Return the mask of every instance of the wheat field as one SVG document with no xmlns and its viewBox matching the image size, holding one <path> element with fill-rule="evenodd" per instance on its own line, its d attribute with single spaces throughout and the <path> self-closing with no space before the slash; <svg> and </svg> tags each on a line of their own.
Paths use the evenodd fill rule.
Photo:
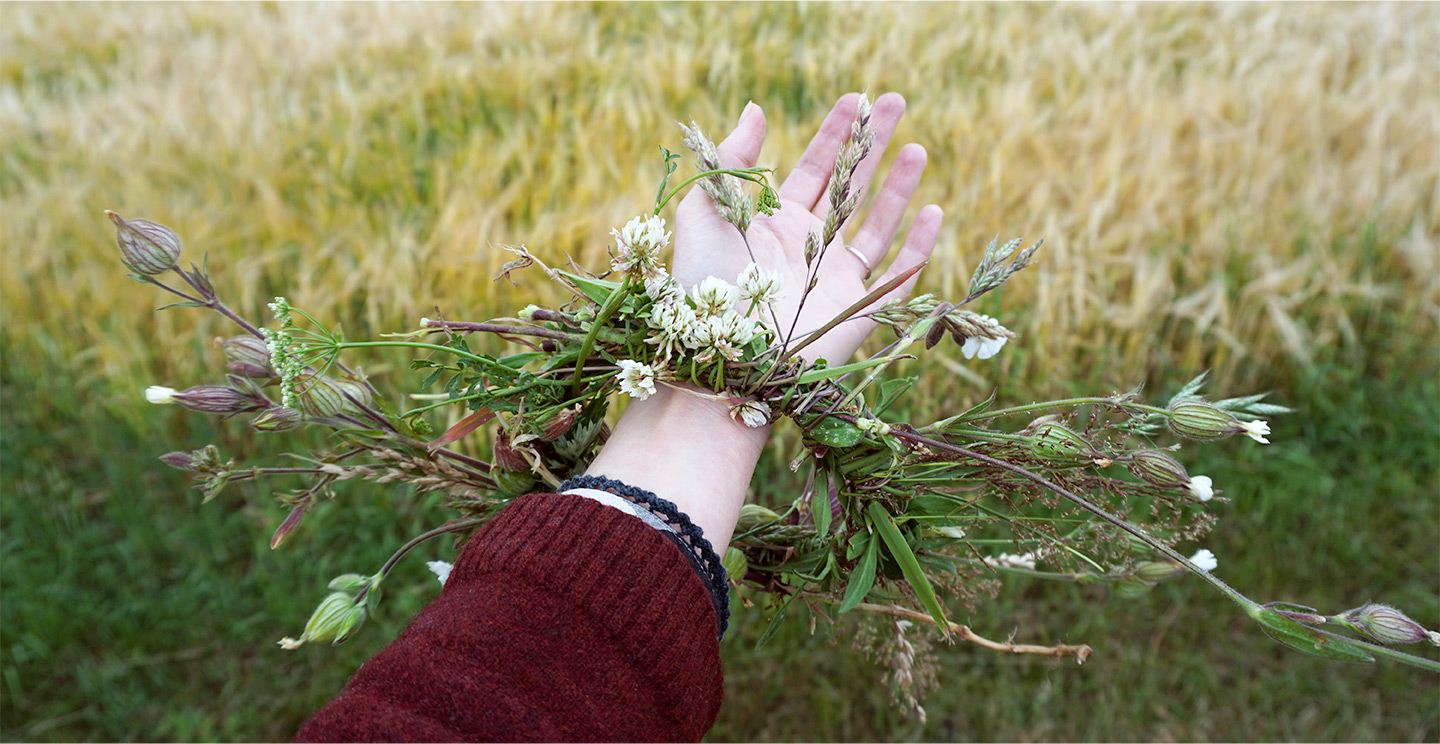
<svg viewBox="0 0 1440 744">
<path fill-rule="evenodd" d="M 4 5 L 0 120 L 4 331 L 13 351 L 33 346 L 83 379 L 192 381 L 202 360 L 156 354 L 192 333 L 195 314 L 152 314 L 157 298 L 124 278 L 101 209 L 154 219 L 177 228 L 193 261 L 207 254 L 223 295 L 255 317 L 273 293 L 357 332 L 400 331 L 437 304 L 451 317 L 495 316 L 551 294 L 536 281 L 520 291 L 492 281 L 506 243 L 524 243 L 545 259 L 600 265 L 610 229 L 646 207 L 659 179 L 658 144 L 681 150 L 673 120 L 693 117 L 719 136 L 750 98 L 767 109 L 771 132 L 761 164 L 785 172 L 834 98 L 848 90 L 899 91 L 910 104 L 897 141 L 919 141 L 931 154 L 922 197 L 945 208 L 948 224 L 921 290 L 959 295 L 982 246 L 994 235 L 1045 237 L 1041 265 L 1014 280 L 993 310 L 1021 334 L 1026 351 L 973 378 L 1053 379 L 1099 359 L 1232 371 L 1279 360 L 1306 361 L 1317 347 L 1354 343 L 1365 330 L 1352 315 L 1369 304 L 1397 300 L 1409 332 L 1434 335 L 1440 301 L 1440 14 L 1428 5 L 595 5 L 320 4 L 316 5 Z"/>
</svg>

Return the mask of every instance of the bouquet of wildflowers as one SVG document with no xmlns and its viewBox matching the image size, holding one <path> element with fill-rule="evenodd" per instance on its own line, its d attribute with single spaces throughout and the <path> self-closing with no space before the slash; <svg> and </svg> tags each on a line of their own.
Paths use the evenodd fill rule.
<svg viewBox="0 0 1440 744">
<path fill-rule="evenodd" d="M 207 501 L 229 485 L 273 475 L 305 476 L 311 485 L 281 497 L 290 511 L 270 541 L 278 548 L 335 482 L 356 479 L 443 493 L 452 517 L 402 546 L 378 572 L 337 576 L 299 638 L 280 641 L 288 649 L 309 641 L 343 642 L 374 612 L 388 571 L 411 547 L 440 535 L 468 536 L 517 495 L 552 488 L 584 470 L 608 436 L 607 413 L 618 396 L 643 400 L 665 384 L 724 403 L 735 420 L 756 428 L 787 418 L 800 433 L 788 467 L 801 485 L 787 504 L 744 506 L 722 566 L 748 607 L 754 595 L 774 596 L 769 637 L 798 602 L 829 623 L 856 611 L 887 617 L 895 681 L 907 692 L 923 686 L 910 627 L 931 624 L 942 635 L 1006 652 L 1087 658 L 1087 645 L 1042 646 L 990 640 L 948 618 L 948 602 L 976 603 L 998 591 L 1000 573 L 1108 586 L 1123 597 L 1191 573 L 1227 596 L 1277 641 L 1306 653 L 1352 662 L 1385 657 L 1440 672 L 1440 664 L 1390 648 L 1390 644 L 1425 641 L 1440 645 L 1440 638 L 1390 606 L 1371 604 L 1336 614 L 1247 598 L 1214 575 L 1219 563 L 1209 549 L 1183 554 L 1176 546 L 1202 538 L 1217 522 L 1212 508 L 1227 501 L 1209 477 L 1189 474 L 1173 454 L 1181 441 L 1211 442 L 1237 437 L 1268 444 L 1268 417 L 1288 412 L 1256 395 L 1210 400 L 1202 394 L 1203 373 L 1163 402 L 1144 400 L 1140 390 L 1006 407 L 991 399 L 931 422 L 903 422 L 891 414 L 916 379 L 885 374 L 916 355 L 950 342 L 968 359 L 989 359 L 1017 337 L 999 321 L 966 308 L 1032 263 L 1040 245 L 994 241 L 983 251 L 965 297 L 881 301 L 920 268 L 898 272 L 816 329 L 781 323 L 774 303 L 788 292 L 804 308 L 829 251 L 849 249 L 837 240 L 860 199 L 851 177 L 874 141 L 864 101 L 830 175 L 825 224 L 803 238 L 806 274 L 798 285 L 752 262 L 736 277 L 709 277 L 687 290 L 666 272 L 662 255 L 671 237 L 661 213 L 681 189 L 698 183 L 727 223 L 745 237 L 755 215 L 782 208 L 763 168 L 722 168 L 715 147 L 697 125 L 681 126 L 699 172 L 672 187 L 680 156 L 663 150 L 663 175 L 653 208 L 613 232 L 612 260 L 601 274 L 552 267 L 521 246 L 501 276 L 526 275 L 561 285 L 571 300 L 558 308 L 527 306 L 513 316 L 476 322 L 425 317 L 414 330 L 355 342 L 279 297 L 266 324 L 244 320 L 222 302 L 206 270 L 180 268 L 181 240 L 163 225 L 110 213 L 124 261 L 137 279 L 178 297 L 176 305 L 209 308 L 234 321 L 239 334 L 220 343 L 227 364 L 223 384 L 145 391 L 149 401 L 246 419 L 263 434 L 318 426 L 335 432 L 334 449 L 305 456 L 305 467 L 245 467 L 222 457 L 214 446 L 163 455 L 166 464 L 192 472 Z M 404 389 L 444 391 L 409 395 L 414 407 L 386 399 L 371 381 L 341 360 L 347 351 L 376 347 L 413 349 L 416 379 L 390 381 Z M 807 359 L 799 352 L 840 325 L 862 317 L 891 328 L 895 340 L 862 361 Z M 461 444 L 484 428 L 491 434 L 488 459 L 465 453 Z M 428 414 L 452 406 L 462 411 L 453 427 L 436 433 Z"/>
</svg>

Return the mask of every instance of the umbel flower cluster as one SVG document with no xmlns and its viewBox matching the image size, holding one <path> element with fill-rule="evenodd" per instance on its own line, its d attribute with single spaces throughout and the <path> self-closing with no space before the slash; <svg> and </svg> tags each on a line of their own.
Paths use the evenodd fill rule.
<svg viewBox="0 0 1440 744">
<path fill-rule="evenodd" d="M 992 399 L 931 422 L 905 422 L 890 415 L 915 380 L 887 374 L 896 364 L 951 341 L 965 359 L 982 365 L 1018 337 L 997 320 L 965 307 L 1030 264 L 1040 244 L 994 241 L 983 251 L 965 297 L 954 303 L 927 294 L 904 301 L 879 301 L 913 274 L 902 272 L 816 330 L 799 335 L 775 322 L 778 298 L 804 300 L 859 197 L 849 178 L 873 138 L 864 104 L 831 174 L 828 220 L 804 239 L 809 275 L 794 287 L 754 262 L 735 277 L 709 277 L 687 289 L 667 273 L 663 256 L 671 237 L 661 212 L 681 189 L 696 182 L 741 235 L 756 217 L 780 207 L 763 169 L 721 169 L 713 145 L 697 125 L 682 127 L 700 172 L 671 188 L 679 156 L 667 151 L 655 208 L 612 231 L 612 258 L 603 276 L 551 268 L 521 246 L 504 270 L 559 283 L 572 299 L 558 308 L 527 307 L 512 318 L 478 322 L 425 318 L 414 331 L 352 342 L 278 297 L 268 323 L 251 323 L 222 303 L 206 271 L 180 268 L 181 241 L 165 226 L 108 213 L 131 276 L 180 298 L 176 305 L 211 309 L 235 322 L 238 335 L 218 341 L 225 361 L 224 383 L 145 390 L 148 401 L 246 419 L 252 429 L 266 434 L 316 426 L 338 432 L 334 449 L 305 455 L 306 467 L 240 467 L 210 446 L 161 457 L 166 464 L 192 472 L 207 501 L 229 485 L 264 477 L 305 478 L 309 484 L 280 497 L 290 511 L 271 539 L 280 546 L 336 481 L 360 480 L 446 494 L 448 510 L 374 574 L 337 577 L 300 637 L 281 644 L 346 640 L 376 608 L 381 585 L 397 560 L 420 542 L 447 534 L 463 539 L 519 494 L 550 488 L 584 470 L 608 435 L 607 415 L 618 398 L 644 399 L 669 384 L 725 402 L 733 418 L 753 428 L 789 420 L 797 447 L 778 468 L 795 472 L 794 492 L 779 503 L 745 505 L 722 564 L 746 606 L 767 595 L 772 621 L 761 642 L 801 609 L 828 623 L 857 612 L 878 618 L 910 660 L 921 628 L 997 650 L 1086 659 L 1090 646 L 995 642 L 949 619 L 951 607 L 979 603 L 999 591 L 1001 574 L 1105 585 L 1127 598 L 1189 573 L 1225 594 L 1277 641 L 1307 653 L 1355 662 L 1384 657 L 1439 671 L 1440 665 L 1385 645 L 1440 639 L 1390 606 L 1370 604 L 1331 616 L 1293 605 L 1255 602 L 1217 577 L 1223 560 L 1199 543 L 1231 502 L 1210 476 L 1190 474 L 1174 454 L 1181 445 L 1240 438 L 1262 447 L 1272 433 L 1265 418 L 1287 412 L 1258 395 L 1212 400 L 1202 396 L 1203 373 L 1162 403 L 1143 402 L 1138 390 L 1004 407 Z M 411 349 L 418 378 L 390 381 L 425 402 L 413 408 L 386 401 L 369 379 L 340 361 L 344 351 L 379 346 Z M 863 316 L 891 329 L 895 340 L 865 360 L 806 360 L 798 352 L 843 322 Z M 908 660 L 891 677 L 916 709 L 913 682 L 928 678 Z M 454 406 L 460 421 L 436 436 L 428 414 Z M 489 459 L 473 454 L 483 432 Z M 759 187 L 752 202 L 742 184 Z"/>
</svg>

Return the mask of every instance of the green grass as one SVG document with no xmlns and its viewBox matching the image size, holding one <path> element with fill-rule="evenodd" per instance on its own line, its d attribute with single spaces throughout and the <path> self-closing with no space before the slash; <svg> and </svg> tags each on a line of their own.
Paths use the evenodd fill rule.
<svg viewBox="0 0 1440 744">
<path fill-rule="evenodd" d="M 273 642 L 298 630 L 330 576 L 377 566 L 400 541 L 443 517 L 433 501 L 411 499 L 403 490 L 356 486 L 310 517 L 282 550 L 270 552 L 267 537 L 284 514 L 264 490 L 246 484 L 203 506 L 182 475 L 154 462 L 163 451 L 215 441 L 225 453 L 272 459 L 288 440 L 252 438 L 238 425 L 138 403 L 112 408 L 85 402 L 103 396 L 12 354 L 4 368 L 3 525 L 3 737 L 8 740 L 275 740 L 289 737 L 306 715 L 337 692 L 357 665 L 388 642 L 438 589 L 417 554 L 400 563 L 379 617 L 348 645 L 281 652 Z M 1001 656 L 976 647 L 936 648 L 939 687 L 924 700 L 930 718 L 924 728 L 892 706 L 878 665 L 852 649 L 850 619 L 835 641 L 824 628 L 811 637 L 800 611 L 766 647 L 753 645 L 769 620 L 764 607 L 737 610 L 726 646 L 727 699 L 711 740 L 1037 740 L 1434 740 L 1440 733 L 1440 679 L 1390 663 L 1356 667 L 1305 657 L 1272 643 L 1227 601 L 1192 580 L 1164 585 L 1137 601 L 1113 599 L 1103 589 L 1010 580 L 999 599 L 960 619 L 989 637 L 1092 644 L 1097 652 L 1087 664 Z M 1273 446 L 1234 440 L 1186 455 L 1192 472 L 1211 474 L 1234 500 L 1206 544 L 1221 557 L 1220 574 L 1256 598 L 1294 601 L 1337 612 L 1370 599 L 1394 602 L 1431 627 L 1440 625 L 1440 594 L 1435 587 L 1440 403 L 1436 356 L 1423 345 L 1398 339 L 1374 347 L 1368 364 L 1324 363 L 1309 373 L 1275 381 L 1280 398 L 1301 412 L 1277 421 Z M 433 559 L 448 552 L 438 543 L 420 551 Z M 786 472 L 756 481 L 785 483 Z"/>
</svg>

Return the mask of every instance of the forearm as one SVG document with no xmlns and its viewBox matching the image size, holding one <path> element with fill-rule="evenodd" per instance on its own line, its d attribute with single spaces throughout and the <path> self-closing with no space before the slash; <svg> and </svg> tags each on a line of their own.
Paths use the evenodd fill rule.
<svg viewBox="0 0 1440 744">
<path fill-rule="evenodd" d="M 632 401 L 615 428 L 608 442 L 588 468 L 587 475 L 602 475 L 651 492 L 674 503 L 701 530 L 718 555 L 723 555 L 743 504 L 755 466 L 772 427 L 751 428 L 730 418 L 726 403 L 705 398 L 662 384 L 655 394 L 643 401 Z"/>
</svg>

